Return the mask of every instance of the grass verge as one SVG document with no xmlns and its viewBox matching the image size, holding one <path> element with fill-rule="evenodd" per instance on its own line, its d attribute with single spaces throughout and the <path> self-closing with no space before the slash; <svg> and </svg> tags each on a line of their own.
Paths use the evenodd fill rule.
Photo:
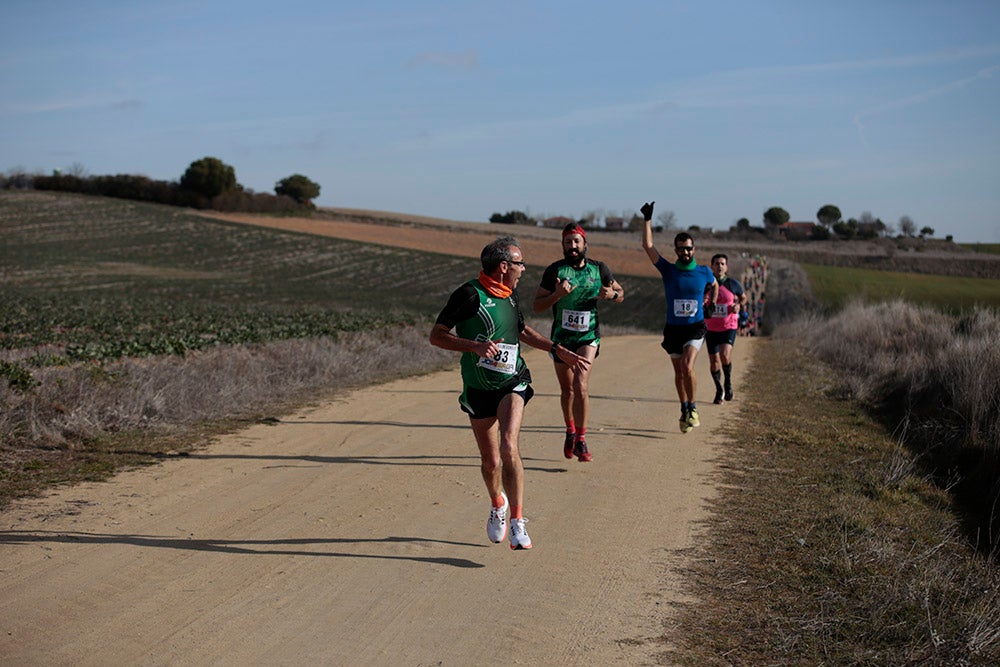
<svg viewBox="0 0 1000 667">
<path fill-rule="evenodd" d="M 38 385 L 25 393 L 0 387 L 0 511 L 14 499 L 43 492 L 53 485 L 102 480 L 123 469 L 153 463 L 167 456 L 180 455 L 204 445 L 211 437 L 334 395 L 343 391 L 397 377 L 424 373 L 455 364 L 453 356 L 426 343 L 429 325 L 389 328 L 328 338 L 302 339 L 212 349 L 186 355 L 126 360 L 102 365 L 38 368 Z"/>
<path fill-rule="evenodd" d="M 666 638 L 674 648 L 665 660 L 682 665 L 852 665 L 856 664 L 985 665 L 1000 662 L 1000 574 L 992 561 L 981 555 L 961 537 L 960 523 L 948 494 L 923 477 L 911 455 L 853 401 L 844 396 L 830 370 L 787 340 L 764 339 L 755 349 L 738 421 L 734 425 L 718 480 L 720 490 L 688 576 L 690 598 Z"/>
</svg>

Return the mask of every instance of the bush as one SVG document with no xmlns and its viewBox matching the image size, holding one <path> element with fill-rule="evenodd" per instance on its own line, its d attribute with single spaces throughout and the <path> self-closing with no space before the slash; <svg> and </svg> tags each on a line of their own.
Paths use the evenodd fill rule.
<svg viewBox="0 0 1000 667">
<path fill-rule="evenodd" d="M 820 358 L 840 371 L 847 390 L 885 420 L 917 454 L 940 484 L 953 488 L 956 496 L 974 519 L 972 539 L 985 549 L 1000 545 L 1000 517 L 995 512 L 1000 503 L 1000 369 L 1000 312 L 979 308 L 956 317 L 901 301 L 877 304 L 853 303 L 825 322 L 807 320 L 797 326 L 799 335 L 810 337 Z"/>
<path fill-rule="evenodd" d="M 288 196 L 281 196 L 242 190 L 236 190 L 216 196 L 211 200 L 210 207 L 215 210 L 235 212 L 247 212 L 273 214 L 304 213 L 312 211 L 313 207 L 309 204 L 300 203 Z"/>
<path fill-rule="evenodd" d="M 21 393 L 27 392 L 38 384 L 30 372 L 19 364 L 0 361 L 0 378 L 6 379 L 9 387 L 15 391 Z"/>
<path fill-rule="evenodd" d="M 181 178 L 180 183 L 183 188 L 208 198 L 212 198 L 238 188 L 234 168 L 213 157 L 205 157 L 192 163 Z"/>
<path fill-rule="evenodd" d="M 275 186 L 275 193 L 280 196 L 286 196 L 291 198 L 301 204 L 306 204 L 320 195 L 320 185 L 300 174 L 294 174 L 278 182 Z"/>
<path fill-rule="evenodd" d="M 502 224 L 535 225 L 537 221 L 521 211 L 510 211 L 507 214 L 493 213 L 488 222 Z"/>
</svg>

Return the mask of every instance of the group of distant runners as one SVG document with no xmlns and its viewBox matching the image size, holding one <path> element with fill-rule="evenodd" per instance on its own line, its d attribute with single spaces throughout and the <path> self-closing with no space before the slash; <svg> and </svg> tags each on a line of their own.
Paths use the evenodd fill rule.
<svg viewBox="0 0 1000 667">
<path fill-rule="evenodd" d="M 765 289 L 768 273 L 768 266 L 765 257 L 758 256 L 751 259 L 741 278 L 746 297 L 745 305 L 739 320 L 739 336 L 751 336 L 758 335 L 761 331 L 765 299 Z"/>
<path fill-rule="evenodd" d="M 594 459 L 586 441 L 589 412 L 589 378 L 601 344 L 598 301 L 623 302 L 626 293 L 605 263 L 588 257 L 587 233 L 574 222 L 562 229 L 563 258 L 549 265 L 544 271 L 531 307 L 535 313 L 552 312 L 552 326 L 548 337 L 525 324 L 516 289 L 526 267 L 520 244 L 513 236 L 500 236 L 482 250 L 480 275 L 453 291 L 430 333 L 431 345 L 461 353 L 462 392 L 459 397 L 460 408 L 468 415 L 481 460 L 481 472 L 491 503 L 486 533 L 491 542 L 501 543 L 509 533 L 511 550 L 531 549 L 532 543 L 525 527 L 523 466 L 519 450 L 519 434 L 525 406 L 532 399 L 531 376 L 521 354 L 521 343 L 550 353 L 560 388 L 560 403 L 565 424 L 563 457 L 589 463 Z M 671 360 L 680 407 L 679 427 L 683 434 L 700 425 L 695 396 L 694 361 L 707 341 L 717 404 L 733 399 L 731 354 L 749 298 L 740 281 L 728 275 L 728 258 L 723 253 L 713 256 L 710 268 L 696 263 L 694 238 L 682 231 L 674 239 L 675 262 L 667 261 L 654 246 L 651 225 L 654 201 L 641 206 L 644 222 L 641 246 L 663 279 L 666 313 L 661 345 Z"/>
</svg>

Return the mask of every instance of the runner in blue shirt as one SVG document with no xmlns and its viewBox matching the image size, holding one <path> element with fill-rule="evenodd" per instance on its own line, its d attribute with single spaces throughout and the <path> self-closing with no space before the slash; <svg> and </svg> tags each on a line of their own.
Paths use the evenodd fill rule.
<svg viewBox="0 0 1000 667">
<path fill-rule="evenodd" d="M 711 269 L 697 264 L 694 258 L 695 247 L 693 238 L 684 231 L 676 235 L 673 246 L 678 260 L 673 264 L 661 256 L 653 244 L 651 222 L 654 202 L 644 203 L 640 210 L 644 217 L 642 246 L 650 260 L 662 276 L 666 303 L 666 319 L 661 346 L 670 356 L 675 376 L 675 384 L 681 405 L 680 428 L 683 434 L 700 425 L 695 399 L 696 382 L 694 371 L 695 359 L 704 341 L 706 330 L 704 311 L 706 305 L 713 311 L 718 295 L 718 284 Z"/>
</svg>

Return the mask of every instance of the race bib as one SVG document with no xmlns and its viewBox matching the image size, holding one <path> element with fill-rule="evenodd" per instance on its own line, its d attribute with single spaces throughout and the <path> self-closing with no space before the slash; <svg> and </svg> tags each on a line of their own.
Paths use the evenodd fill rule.
<svg viewBox="0 0 1000 667">
<path fill-rule="evenodd" d="M 586 311 L 564 310 L 562 313 L 562 329 L 577 332 L 588 332 L 590 325 L 591 311 Z"/>
<path fill-rule="evenodd" d="M 518 352 L 518 344 L 496 343 L 500 351 L 492 358 L 479 357 L 478 366 L 493 371 L 508 375 L 514 374 L 517 366 Z"/>
<path fill-rule="evenodd" d="M 673 316 L 686 318 L 695 316 L 698 308 L 698 301 L 693 299 L 675 299 L 673 302 Z"/>
<path fill-rule="evenodd" d="M 729 305 L 716 303 L 714 309 L 712 317 L 719 318 L 723 318 L 729 316 Z"/>
</svg>

